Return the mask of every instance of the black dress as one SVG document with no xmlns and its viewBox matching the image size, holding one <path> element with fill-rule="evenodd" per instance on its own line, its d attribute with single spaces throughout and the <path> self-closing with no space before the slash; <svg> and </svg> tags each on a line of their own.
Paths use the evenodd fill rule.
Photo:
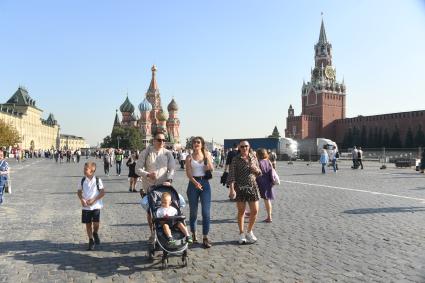
<svg viewBox="0 0 425 283">
<path fill-rule="evenodd" d="M 126 163 L 126 164 L 129 168 L 129 172 L 128 177 L 134 178 L 138 178 L 139 177 L 135 172 L 136 161 L 131 159 L 130 157 L 127 162 Z"/>
</svg>

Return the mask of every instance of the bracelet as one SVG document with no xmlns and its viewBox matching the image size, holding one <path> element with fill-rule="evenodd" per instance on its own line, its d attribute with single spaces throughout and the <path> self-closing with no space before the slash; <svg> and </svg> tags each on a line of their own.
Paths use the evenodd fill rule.
<svg viewBox="0 0 425 283">
<path fill-rule="evenodd" d="M 173 180 L 172 179 L 168 179 L 167 182 L 172 183 Z"/>
</svg>

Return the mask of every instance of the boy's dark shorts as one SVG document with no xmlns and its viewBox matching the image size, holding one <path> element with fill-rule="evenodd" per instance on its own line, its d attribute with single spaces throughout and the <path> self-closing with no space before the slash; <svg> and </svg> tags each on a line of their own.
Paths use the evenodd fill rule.
<svg viewBox="0 0 425 283">
<path fill-rule="evenodd" d="M 93 210 L 82 210 L 82 223 L 86 223 L 86 224 L 94 222 L 100 222 L 100 209 L 97 209 Z"/>
</svg>

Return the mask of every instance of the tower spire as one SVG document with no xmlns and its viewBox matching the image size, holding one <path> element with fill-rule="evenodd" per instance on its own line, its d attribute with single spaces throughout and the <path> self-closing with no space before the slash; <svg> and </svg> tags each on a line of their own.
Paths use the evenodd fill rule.
<svg viewBox="0 0 425 283">
<path fill-rule="evenodd" d="M 158 86 L 156 80 L 156 73 L 157 69 L 156 65 L 153 65 L 151 69 L 152 73 L 152 77 L 148 91 L 149 92 L 154 93 L 158 90 Z"/>
<path fill-rule="evenodd" d="M 323 44 L 327 43 L 327 40 L 325 28 L 323 18 L 323 12 L 322 15 L 321 26 L 319 38 L 319 43 L 322 43 Z"/>
</svg>

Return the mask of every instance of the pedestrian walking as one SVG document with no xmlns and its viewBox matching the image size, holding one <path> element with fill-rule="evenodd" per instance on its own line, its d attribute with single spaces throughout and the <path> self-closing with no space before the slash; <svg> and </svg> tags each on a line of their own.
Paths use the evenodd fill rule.
<svg viewBox="0 0 425 283">
<path fill-rule="evenodd" d="M 267 217 L 264 222 L 268 223 L 272 223 L 272 206 L 271 201 L 275 199 L 275 194 L 273 186 L 274 182 L 273 171 L 274 170 L 272 164 L 268 158 L 270 158 L 266 150 L 262 148 L 257 150 L 257 156 L 261 173 L 262 174 L 255 179 L 258 185 L 261 198 L 264 199 L 265 207 L 266 207 Z"/>
<path fill-rule="evenodd" d="M 116 172 L 119 177 L 121 174 L 121 170 L 123 157 L 123 153 L 122 149 L 117 149 L 115 153 Z"/>
<path fill-rule="evenodd" d="M 214 168 L 211 155 L 205 148 L 205 140 L 199 136 L 192 139 L 192 147 L 193 153 L 186 158 L 186 174 L 189 180 L 187 190 L 187 194 L 190 211 L 190 228 L 192 235 L 193 242 L 197 242 L 196 228 L 197 224 L 198 205 L 199 201 L 201 202 L 202 220 L 203 244 L 204 248 L 210 248 L 212 244 L 208 238 L 210 227 L 211 194 L 211 189 L 209 181 L 207 171 L 212 172 Z"/>
<path fill-rule="evenodd" d="M 234 157 L 238 154 L 239 154 L 238 148 L 238 144 L 234 143 L 232 148 L 227 154 L 224 170 L 223 174 L 221 177 L 221 181 L 220 179 L 221 184 L 226 185 L 227 185 L 228 188 L 227 182 L 228 174 L 230 169 L 230 165 Z M 234 198 L 231 198 L 229 193 L 229 200 L 234 201 Z"/>
<path fill-rule="evenodd" d="M 254 225 L 258 214 L 258 199 L 259 201 L 258 185 L 255 178 L 261 175 L 261 171 L 259 167 L 258 161 L 254 154 L 250 152 L 250 146 L 247 140 L 242 140 L 239 144 L 240 154 L 234 157 L 231 164 L 227 183 L 229 186 L 229 196 L 236 199 L 237 213 L 237 217 L 239 229 L 239 244 L 252 243 L 257 242 L 257 239 L 253 232 Z M 246 236 L 244 232 L 244 216 L 247 201 L 250 209 L 249 221 Z"/>
<path fill-rule="evenodd" d="M 329 162 L 329 156 L 326 149 L 326 144 L 323 149 L 321 151 L 320 159 L 319 161 L 322 166 L 322 174 L 325 174 L 326 172 L 326 167 Z"/>
<path fill-rule="evenodd" d="M 140 176 L 136 174 L 135 171 L 136 164 L 138 157 L 137 153 L 134 151 L 132 151 L 130 156 L 126 163 L 129 169 L 129 171 L 128 175 L 130 183 L 129 186 L 129 191 L 132 192 L 137 192 L 136 188 L 137 180 L 139 177 Z M 141 192 L 142 197 L 143 197 L 145 193 L 142 187 Z"/>
<path fill-rule="evenodd" d="M 277 156 L 275 152 L 270 150 L 269 148 L 268 153 L 269 159 L 274 169 L 276 169 Z"/>
<path fill-rule="evenodd" d="M 183 150 L 180 155 L 180 169 L 185 169 L 185 162 L 188 155 L 188 152 L 185 150 Z"/>
<path fill-rule="evenodd" d="M 77 194 L 82 206 L 82 221 L 86 226 L 86 231 L 89 239 L 88 250 L 93 250 L 95 246 L 100 244 L 100 239 L 98 234 L 99 230 L 100 220 L 100 211 L 103 207 L 102 197 L 103 198 L 105 194 L 104 186 L 101 179 L 95 176 L 96 166 L 96 162 L 87 162 L 84 166 L 84 176 L 78 185 L 78 190 Z"/>
<path fill-rule="evenodd" d="M 331 161 L 334 172 L 337 173 L 338 169 L 338 166 L 337 161 L 339 157 L 339 153 L 336 147 L 329 151 L 329 160 Z"/>
<path fill-rule="evenodd" d="M 111 166 L 111 158 L 109 153 L 106 149 L 103 155 L 104 171 L 105 175 L 109 176 L 109 170 Z"/>
<path fill-rule="evenodd" d="M 361 147 L 359 147 L 357 151 L 357 155 L 358 159 L 357 157 L 358 164 L 360 167 L 362 171 L 363 169 L 363 165 L 362 161 L 363 157 L 363 152 Z"/>
<path fill-rule="evenodd" d="M 356 146 L 354 146 L 352 152 L 351 151 L 353 164 L 352 169 L 357 169 L 358 167 L 358 152 Z"/>
<path fill-rule="evenodd" d="M 9 167 L 8 163 L 4 158 L 4 154 L 3 150 L 0 150 L 0 206 L 4 201 L 5 188 L 8 182 L 9 174 Z"/>
<path fill-rule="evenodd" d="M 142 151 L 136 163 L 135 172 L 138 175 L 142 177 L 142 187 L 145 192 L 149 193 L 151 187 L 158 185 L 170 186 L 174 177 L 175 167 L 175 161 L 171 152 L 165 148 L 165 143 L 166 141 L 164 133 L 158 132 L 154 134 L 153 146 L 152 144 Z M 153 231 L 152 218 L 148 210 L 147 219 L 151 234 L 149 241 L 155 241 Z"/>
</svg>

